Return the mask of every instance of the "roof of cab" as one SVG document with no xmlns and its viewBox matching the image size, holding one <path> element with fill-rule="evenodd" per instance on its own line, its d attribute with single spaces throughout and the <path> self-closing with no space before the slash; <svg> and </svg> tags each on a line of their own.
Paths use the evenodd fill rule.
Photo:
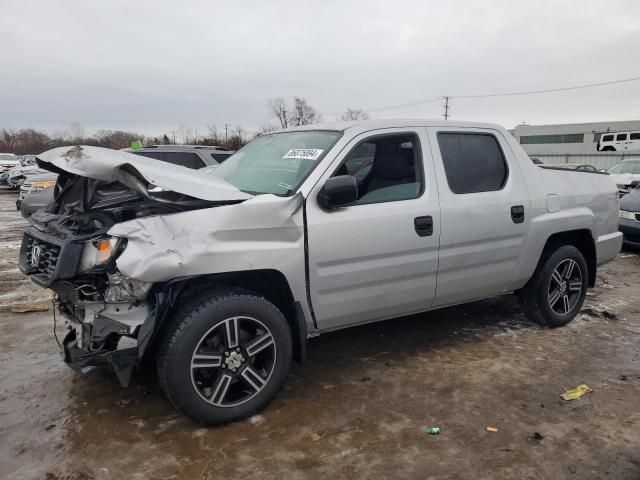
<svg viewBox="0 0 640 480">
<path fill-rule="evenodd" d="M 349 130 L 366 131 L 387 128 L 418 127 L 434 127 L 473 128 L 487 128 L 505 130 L 502 126 L 495 124 L 489 123 L 458 121 L 431 119 L 377 119 L 375 120 L 351 121 L 331 122 L 321 123 L 292 127 L 277 131 L 273 133 L 296 131 L 330 130 L 343 132 Z"/>
</svg>

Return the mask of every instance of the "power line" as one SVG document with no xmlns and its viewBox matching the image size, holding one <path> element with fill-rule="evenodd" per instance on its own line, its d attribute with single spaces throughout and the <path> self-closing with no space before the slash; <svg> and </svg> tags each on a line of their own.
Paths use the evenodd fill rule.
<svg viewBox="0 0 640 480">
<path fill-rule="evenodd" d="M 396 109 L 409 107 L 424 104 L 440 101 L 443 97 L 440 96 L 429 99 L 403 104 L 382 107 L 370 108 L 361 109 L 366 112 L 374 112 L 379 111 Z M 339 115 L 346 112 L 322 112 L 321 115 Z"/>
<path fill-rule="evenodd" d="M 517 96 L 558 92 L 582 89 L 639 81 L 640 77 L 633 77 L 631 78 L 586 84 L 563 87 L 538 90 L 511 92 L 492 93 L 486 94 L 458 95 L 439 96 L 430 99 L 389 106 L 362 109 L 367 112 L 372 112 L 405 108 L 445 100 L 443 116 L 447 119 L 450 115 L 449 111 L 450 109 L 449 101 L 452 99 L 460 99 L 483 98 L 496 97 Z M 339 115 L 345 112 L 328 112 L 320 114 L 325 115 Z"/>
<path fill-rule="evenodd" d="M 499 93 L 485 94 L 465 95 L 451 96 L 451 98 L 484 98 L 489 97 L 512 96 L 548 93 L 596 87 L 631 82 L 640 80 L 640 77 L 633 77 L 633 78 L 603 82 L 579 85 L 575 86 L 557 88 L 538 90 L 517 92 Z"/>
</svg>

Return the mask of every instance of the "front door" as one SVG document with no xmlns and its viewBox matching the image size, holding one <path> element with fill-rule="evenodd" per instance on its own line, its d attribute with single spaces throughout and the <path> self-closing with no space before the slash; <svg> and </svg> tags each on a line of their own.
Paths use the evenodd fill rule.
<svg viewBox="0 0 640 480">
<path fill-rule="evenodd" d="M 440 230 L 440 209 L 429 144 L 424 129 L 383 129 L 359 135 L 344 148 L 308 196 L 306 203 L 308 242 L 310 297 L 318 327 L 323 330 L 426 310 L 431 306 L 435 294 Z M 326 179 L 338 175 L 353 175 L 359 184 L 359 199 L 353 205 L 325 211 L 317 202 L 317 196 Z"/>
</svg>

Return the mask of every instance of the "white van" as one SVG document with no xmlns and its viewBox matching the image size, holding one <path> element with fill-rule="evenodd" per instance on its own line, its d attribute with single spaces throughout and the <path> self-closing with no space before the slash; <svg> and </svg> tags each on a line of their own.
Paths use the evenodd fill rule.
<svg viewBox="0 0 640 480">
<path fill-rule="evenodd" d="M 603 134 L 597 144 L 597 151 L 640 151 L 640 131 L 632 131 L 630 132 L 620 132 Z"/>
</svg>

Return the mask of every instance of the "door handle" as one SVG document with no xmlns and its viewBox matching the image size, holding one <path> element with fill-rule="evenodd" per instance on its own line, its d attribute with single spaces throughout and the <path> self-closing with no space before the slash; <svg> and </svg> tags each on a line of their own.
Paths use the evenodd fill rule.
<svg viewBox="0 0 640 480">
<path fill-rule="evenodd" d="M 521 205 L 511 206 L 511 217 L 513 222 L 517 224 L 525 222 L 524 221 L 525 217 L 524 206 Z"/>
<path fill-rule="evenodd" d="M 414 218 L 414 225 L 416 232 L 419 236 L 429 236 L 433 234 L 433 220 L 432 216 L 422 216 Z"/>
</svg>

